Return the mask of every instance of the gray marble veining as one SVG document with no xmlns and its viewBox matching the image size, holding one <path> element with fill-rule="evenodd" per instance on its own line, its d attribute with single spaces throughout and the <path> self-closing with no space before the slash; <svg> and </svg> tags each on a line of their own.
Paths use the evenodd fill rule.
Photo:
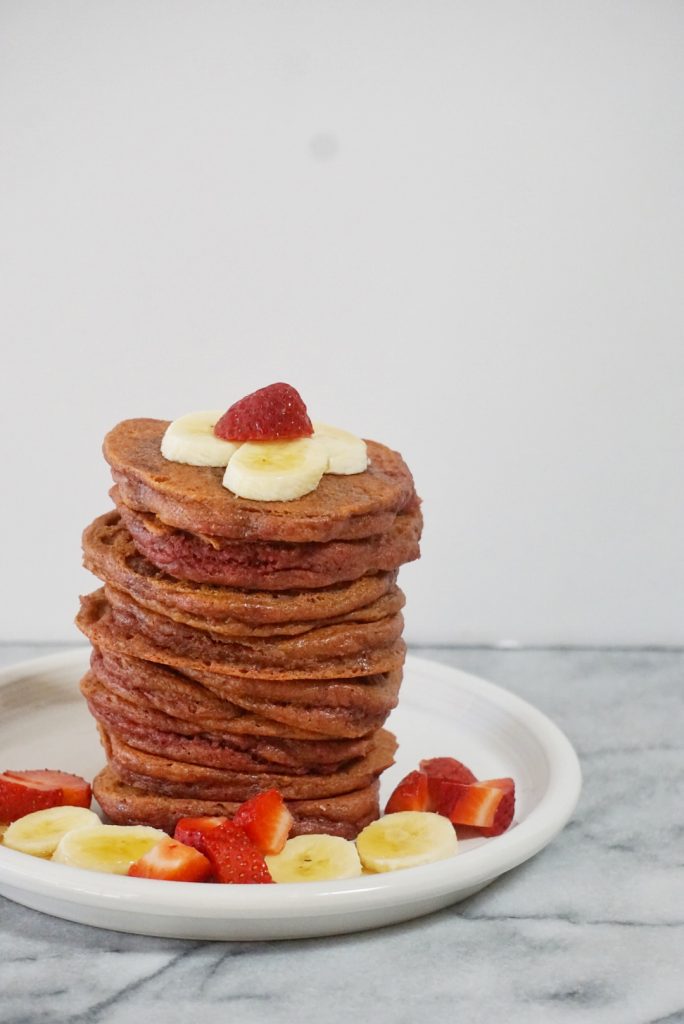
<svg viewBox="0 0 684 1024">
<path fill-rule="evenodd" d="M 302 1024 L 356 1020 L 398 1024 L 499 1024 L 673 1024 L 684 1021 L 684 884 L 681 849 L 682 707 L 683 651 L 424 649 L 415 652 L 483 675 L 539 706 L 563 728 L 578 749 L 584 772 L 584 791 L 574 819 L 556 841 L 534 858 L 466 902 L 418 921 L 357 935 L 279 943 L 216 943 L 153 939 L 97 930 L 51 918 L 0 899 L 0 1023 L 5 1024 L 130 1024 L 187 1024 L 235 1021 L 239 1024 Z M 50 648 L 7 646 L 0 649 L 0 665 L 48 652 Z"/>
</svg>

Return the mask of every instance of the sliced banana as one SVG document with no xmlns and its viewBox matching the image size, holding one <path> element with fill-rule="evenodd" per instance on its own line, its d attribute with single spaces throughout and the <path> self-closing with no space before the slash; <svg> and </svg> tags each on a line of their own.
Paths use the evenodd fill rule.
<svg viewBox="0 0 684 1024">
<path fill-rule="evenodd" d="M 286 501 L 298 498 L 315 489 L 328 465 L 328 457 L 324 447 L 311 438 L 301 438 L 293 440 L 265 441 L 253 441 L 243 443 L 229 462 L 223 480 L 223 485 L 239 497 L 264 501 Z"/>
<path fill-rule="evenodd" d="M 289 839 L 280 853 L 265 858 L 270 873 L 275 882 L 282 883 L 331 880 L 351 878 L 360 876 L 362 868 L 355 844 L 342 838 L 323 834 L 312 834 L 299 836 Z"/>
<path fill-rule="evenodd" d="M 366 471 L 368 460 L 366 443 L 360 438 L 342 429 L 326 424 L 318 422 L 313 424 L 314 428 L 313 438 L 321 443 L 325 449 L 328 456 L 329 463 L 326 472 L 338 475 L 350 475 Z"/>
<path fill-rule="evenodd" d="M 53 860 L 72 866 L 97 871 L 125 875 L 131 865 L 166 837 L 166 833 L 158 829 L 147 826 L 122 826 L 101 824 L 97 827 L 79 828 L 64 835 L 54 853 Z"/>
<path fill-rule="evenodd" d="M 356 842 L 359 855 L 363 866 L 372 872 L 384 872 L 426 864 L 452 856 L 457 851 L 457 838 L 452 823 L 446 818 L 436 813 L 407 811 L 386 815 L 366 826 L 358 836 Z"/>
<path fill-rule="evenodd" d="M 224 440 L 214 435 L 213 428 L 224 412 L 220 411 L 202 411 L 189 413 L 173 421 L 166 430 L 161 443 L 161 453 L 166 460 L 197 466 L 225 467 L 241 444 Z"/>
<path fill-rule="evenodd" d="M 96 813 L 83 807 L 67 806 L 57 806 L 30 813 L 18 819 L 7 827 L 3 839 L 4 845 L 14 850 L 42 858 L 50 858 L 65 834 L 73 830 L 85 827 L 102 828 L 100 820 Z"/>
</svg>

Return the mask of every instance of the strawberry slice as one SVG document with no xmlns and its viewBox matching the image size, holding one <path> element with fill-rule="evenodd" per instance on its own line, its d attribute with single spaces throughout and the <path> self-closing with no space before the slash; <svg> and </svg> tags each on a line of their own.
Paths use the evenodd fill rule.
<svg viewBox="0 0 684 1024">
<path fill-rule="evenodd" d="M 171 837 L 166 837 L 130 866 L 128 875 L 138 877 L 191 882 L 204 882 L 211 876 L 211 863 L 204 855 L 192 847 L 179 842 Z"/>
<path fill-rule="evenodd" d="M 421 760 L 420 769 L 430 777 L 442 778 L 466 784 L 475 783 L 477 779 L 473 772 L 461 762 L 451 757 L 439 757 Z"/>
<path fill-rule="evenodd" d="M 430 779 L 430 790 L 434 811 L 447 817 L 456 825 L 466 825 L 480 829 L 484 835 L 498 835 L 506 829 L 512 820 L 514 808 L 514 783 L 512 779 L 490 780 L 465 784 L 446 779 Z"/>
<path fill-rule="evenodd" d="M 434 779 L 432 787 L 433 806 L 436 812 L 447 817 L 455 824 L 481 828 L 493 826 L 496 810 L 503 794 L 499 789 L 483 786 L 479 783 L 465 784 L 443 779 Z"/>
<path fill-rule="evenodd" d="M 515 784 L 513 778 L 502 778 L 485 782 L 481 784 L 500 789 L 503 794 L 496 811 L 492 825 L 481 830 L 484 836 L 494 836 L 502 834 L 511 824 L 515 810 Z"/>
<path fill-rule="evenodd" d="M 46 809 L 63 804 L 61 788 L 56 786 L 49 789 L 46 785 L 33 783 L 29 780 L 18 780 L 11 777 L 6 773 L 1 773 L 0 778 L 0 822 L 10 823 L 34 811 Z"/>
<path fill-rule="evenodd" d="M 263 854 L 276 854 L 283 850 L 293 823 L 293 818 L 285 803 L 281 794 L 274 788 L 245 801 L 238 809 L 233 819 L 234 823 L 242 827 L 247 835 Z"/>
<path fill-rule="evenodd" d="M 290 384 L 275 383 L 251 393 L 232 405 L 214 426 L 214 434 L 221 439 L 233 441 L 261 441 L 307 437 L 313 435 L 313 426 L 307 412 L 306 406 L 298 392 Z"/>
<path fill-rule="evenodd" d="M 15 781 L 24 782 L 50 790 L 57 788 L 61 789 L 62 798 L 60 802 L 65 805 L 89 808 L 91 803 L 91 786 L 85 779 L 77 775 L 60 771 L 43 769 L 45 770 L 24 770 L 14 771 L 8 770 L 4 774 Z"/>
<path fill-rule="evenodd" d="M 226 822 L 207 832 L 204 837 L 205 852 L 212 865 L 214 878 L 221 883 L 272 883 L 272 879 L 261 851 L 251 840 L 240 826 L 231 821 Z"/>
<path fill-rule="evenodd" d="M 415 770 L 404 777 L 391 794 L 385 810 L 386 814 L 404 811 L 424 811 L 431 810 L 428 789 L 428 777 L 424 772 Z"/>
<path fill-rule="evenodd" d="M 204 854 L 204 838 L 209 832 L 228 821 L 228 817 L 208 817 L 182 818 L 177 822 L 174 832 L 174 839 L 199 851 Z"/>
</svg>

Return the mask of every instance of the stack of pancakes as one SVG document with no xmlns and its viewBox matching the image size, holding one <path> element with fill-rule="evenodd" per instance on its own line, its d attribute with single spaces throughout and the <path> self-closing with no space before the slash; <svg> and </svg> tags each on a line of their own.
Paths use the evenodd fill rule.
<svg viewBox="0 0 684 1024">
<path fill-rule="evenodd" d="M 179 817 L 203 815 L 232 815 L 241 801 L 271 786 L 282 792 L 295 819 L 293 834 L 322 831 L 350 838 L 378 815 L 378 776 L 394 761 L 395 737 L 381 727 L 397 701 L 405 653 L 402 634 L 404 597 L 396 582 L 398 566 L 418 557 L 422 519 L 410 472 L 397 452 L 368 441 L 369 469 L 351 476 L 324 475 L 316 491 L 290 502 L 262 502 L 238 498 L 222 486 L 223 470 L 166 461 L 159 452 L 166 421 L 140 419 L 121 422 L 105 439 L 104 451 L 115 481 L 111 494 L 117 509 L 95 520 L 83 533 L 84 563 L 105 585 L 82 600 L 77 623 L 93 645 L 91 667 L 80 685 L 100 731 L 108 765 L 94 780 L 94 795 L 115 823 L 147 823 L 172 831 Z"/>
</svg>

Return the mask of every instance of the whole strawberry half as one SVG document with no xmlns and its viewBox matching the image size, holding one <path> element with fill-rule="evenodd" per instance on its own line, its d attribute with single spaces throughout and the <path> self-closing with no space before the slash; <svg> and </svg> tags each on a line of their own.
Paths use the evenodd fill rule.
<svg viewBox="0 0 684 1024">
<path fill-rule="evenodd" d="M 307 412 L 306 406 L 296 389 L 286 383 L 279 382 L 260 389 L 244 397 L 230 407 L 214 426 L 214 434 L 223 440 L 236 441 L 258 441 L 291 439 L 312 436 L 313 426 Z"/>
</svg>

